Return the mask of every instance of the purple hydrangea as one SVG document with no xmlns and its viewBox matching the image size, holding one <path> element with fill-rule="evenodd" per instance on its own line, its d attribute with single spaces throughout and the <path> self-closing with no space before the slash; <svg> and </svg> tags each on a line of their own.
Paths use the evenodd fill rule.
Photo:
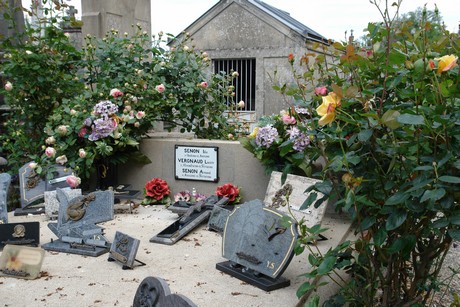
<svg viewBox="0 0 460 307">
<path fill-rule="evenodd" d="M 84 126 L 89 127 L 91 126 L 92 122 L 92 121 L 91 117 L 89 117 L 85 119 L 84 122 Z"/>
<path fill-rule="evenodd" d="M 308 109 L 303 107 L 297 106 L 295 106 L 295 109 L 296 113 L 301 114 L 309 114 L 309 113 Z"/>
<path fill-rule="evenodd" d="M 293 127 L 289 132 L 289 136 L 290 140 L 294 140 L 294 142 L 293 149 L 300 152 L 304 150 L 310 143 L 310 139 L 309 136 L 300 131 L 297 127 Z"/>
<path fill-rule="evenodd" d="M 100 139 L 104 138 L 108 136 L 116 129 L 117 125 L 116 121 L 110 118 L 101 118 L 95 120 L 93 126 L 91 135 L 87 138 L 91 141 L 96 141 Z"/>
<path fill-rule="evenodd" d="M 267 126 L 260 128 L 257 133 L 255 141 L 258 146 L 263 147 L 269 148 L 275 140 L 279 135 L 277 129 L 275 128 L 271 125 L 267 125 Z"/>
<path fill-rule="evenodd" d="M 94 106 L 93 110 L 95 115 L 98 115 L 104 118 L 108 118 L 109 116 L 118 112 L 118 106 L 114 104 L 111 101 L 107 100 L 103 100 L 105 101 L 101 101 Z"/>
</svg>

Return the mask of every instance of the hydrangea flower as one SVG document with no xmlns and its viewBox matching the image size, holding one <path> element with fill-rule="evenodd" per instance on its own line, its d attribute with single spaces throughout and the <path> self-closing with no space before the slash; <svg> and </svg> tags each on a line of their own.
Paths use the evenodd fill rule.
<svg viewBox="0 0 460 307">
<path fill-rule="evenodd" d="M 271 146 L 275 140 L 279 135 L 277 129 L 275 128 L 271 125 L 267 125 L 267 126 L 259 128 L 256 137 L 255 141 L 258 146 L 267 148 Z"/>
<path fill-rule="evenodd" d="M 95 105 L 93 110 L 95 115 L 98 115 L 102 117 L 107 117 L 116 113 L 117 111 L 118 113 L 118 106 L 114 104 L 110 101 L 106 100 L 102 101 L 101 101 Z"/>
<path fill-rule="evenodd" d="M 91 141 L 95 141 L 104 138 L 108 136 L 114 131 L 117 126 L 117 125 L 116 121 L 110 118 L 99 118 L 94 121 L 92 132 L 88 138 Z"/>
</svg>

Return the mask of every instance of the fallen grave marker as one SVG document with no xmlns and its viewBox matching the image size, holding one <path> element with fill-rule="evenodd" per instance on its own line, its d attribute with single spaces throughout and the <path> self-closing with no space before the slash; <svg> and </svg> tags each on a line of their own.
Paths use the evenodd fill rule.
<svg viewBox="0 0 460 307">
<path fill-rule="evenodd" d="M 224 230 L 222 248 L 223 257 L 230 260 L 216 264 L 217 269 L 266 291 L 270 291 L 289 286 L 291 282 L 281 276 L 293 257 L 295 242 L 298 236 L 297 225 L 291 221 L 288 228 L 284 224 L 285 216 L 277 211 L 263 206 L 262 201 L 257 199 L 235 207 L 228 217 Z"/>
</svg>

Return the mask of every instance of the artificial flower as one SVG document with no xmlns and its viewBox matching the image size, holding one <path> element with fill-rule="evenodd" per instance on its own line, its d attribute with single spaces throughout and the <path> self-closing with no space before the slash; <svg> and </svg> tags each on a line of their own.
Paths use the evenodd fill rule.
<svg viewBox="0 0 460 307">
<path fill-rule="evenodd" d="M 191 200 L 191 196 L 190 192 L 186 190 L 187 191 L 182 191 L 175 194 L 174 196 L 174 200 L 175 202 L 182 201 L 189 202 Z"/>
<path fill-rule="evenodd" d="M 223 197 L 227 197 L 229 203 L 236 202 L 234 203 L 238 202 L 239 198 L 240 189 L 236 186 L 230 183 L 227 183 L 221 186 L 218 186 L 215 192 L 217 196 Z"/>
<path fill-rule="evenodd" d="M 255 138 L 258 132 L 259 128 L 260 127 L 255 127 L 249 136 L 249 137 L 254 138 Z"/>
<path fill-rule="evenodd" d="M 166 181 L 162 179 L 158 178 L 154 178 L 147 182 L 144 189 L 144 195 L 145 197 L 142 203 L 145 204 L 162 204 L 169 205 L 170 201 L 170 196 L 169 198 L 170 191 L 169 187 Z"/>
<path fill-rule="evenodd" d="M 255 139 L 257 146 L 269 148 L 277 138 L 278 138 L 279 134 L 276 128 L 275 128 L 271 125 L 267 125 L 267 126 L 259 128 Z"/>
<path fill-rule="evenodd" d="M 438 71 L 436 72 L 440 73 L 445 72 L 451 69 L 456 66 L 457 66 L 457 63 L 458 57 L 457 57 L 453 55 L 446 55 L 439 58 L 435 58 L 435 60 L 439 61 L 438 64 Z"/>
<path fill-rule="evenodd" d="M 339 96 L 335 93 L 334 92 L 330 92 L 327 96 L 323 96 L 322 98 L 323 102 L 316 110 L 316 111 L 321 118 L 320 119 L 318 123 L 323 126 L 330 123 L 335 119 L 336 113 L 336 108 L 341 105 L 340 104 L 341 100 Z"/>
<path fill-rule="evenodd" d="M 288 58 L 289 63 L 292 63 L 290 64 L 294 63 L 294 55 L 291 53 L 289 53 Z"/>
</svg>

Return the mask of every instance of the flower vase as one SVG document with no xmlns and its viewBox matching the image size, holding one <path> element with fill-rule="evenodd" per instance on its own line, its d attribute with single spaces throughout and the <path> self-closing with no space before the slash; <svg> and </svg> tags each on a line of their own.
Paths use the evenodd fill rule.
<svg viewBox="0 0 460 307">
<path fill-rule="evenodd" d="M 105 161 L 98 161 L 96 164 L 96 189 L 101 190 L 106 190 L 110 188 L 115 189 L 118 183 L 118 169 L 116 164 Z"/>
</svg>

